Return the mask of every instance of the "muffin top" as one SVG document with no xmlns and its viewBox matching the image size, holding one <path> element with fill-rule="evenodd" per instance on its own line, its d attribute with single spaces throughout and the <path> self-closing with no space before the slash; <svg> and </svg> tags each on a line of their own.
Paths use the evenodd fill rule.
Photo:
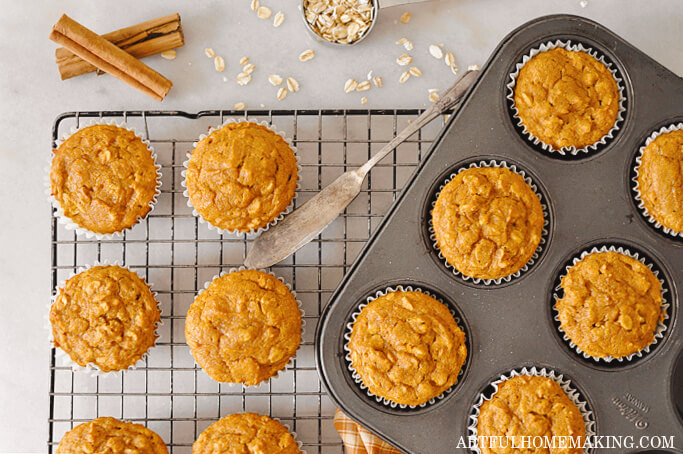
<svg viewBox="0 0 683 454">
<path fill-rule="evenodd" d="M 542 206 L 538 197 L 520 175 L 505 168 L 489 167 L 469 168 L 457 174 L 441 191 L 432 212 L 432 222 L 438 248 L 447 261 L 465 276 L 486 279 L 497 279 L 517 272 L 528 262 L 540 244 L 544 221 Z"/>
<path fill-rule="evenodd" d="M 63 349 L 73 361 L 81 366 L 93 364 L 104 372 L 123 370 L 133 365 L 154 345 L 156 338 L 156 325 L 160 320 L 160 310 L 148 285 L 136 274 L 127 269 L 117 266 L 96 266 L 71 277 L 60 290 L 50 310 L 50 319 L 55 346 Z"/>
<path fill-rule="evenodd" d="M 544 143 L 556 149 L 573 146 L 577 148 L 586 147 L 600 140 L 615 124 L 619 108 L 619 96 L 616 81 L 605 65 L 587 53 L 579 51 L 568 51 L 562 48 L 556 48 L 538 54 L 530 59 L 520 70 L 515 87 L 514 100 L 519 116 L 527 130 Z"/>
<path fill-rule="evenodd" d="M 275 375 L 284 368 L 296 351 L 301 341 L 302 318 L 297 302 L 287 286 L 270 274 L 254 270 L 241 270 L 214 279 L 208 287 L 196 297 L 188 312 L 185 327 L 186 340 L 197 363 L 216 381 L 255 385 Z"/>
<path fill-rule="evenodd" d="M 266 226 L 285 210 L 294 197 L 298 175 L 297 163 L 293 150 L 282 137 L 264 126 L 248 122 L 228 123 L 198 142 L 191 155 L 186 173 L 186 185 L 192 205 L 205 220 L 218 228 L 246 232 Z"/>
<path fill-rule="evenodd" d="M 586 431 L 585 423 L 579 409 L 569 398 L 559 384 L 550 378 L 535 376 L 524 375 L 511 378 L 499 384 L 498 389 L 491 399 L 481 405 L 477 426 L 477 437 L 483 437 L 527 437 L 563 437 L 570 437 L 583 443 L 585 439 Z M 542 453 L 565 454 L 582 454 L 583 448 L 523 448 L 515 449 L 511 446 L 513 439 L 509 438 L 507 448 L 483 444 L 480 448 L 483 454 L 517 453 L 522 454 Z M 515 444 L 522 447 L 523 439 L 515 439 Z M 491 442 L 495 442 L 496 438 L 490 438 Z"/>
<path fill-rule="evenodd" d="M 242 413 L 225 416 L 203 431 L 194 443 L 192 449 L 192 454 L 221 454 L 225 453 L 254 454 L 297 454 L 301 452 L 295 439 L 281 423 L 266 416 L 253 413 Z"/>
<path fill-rule="evenodd" d="M 56 450 L 56 454 L 109 454 L 113 453 L 140 454 L 169 454 L 166 446 L 160 436 L 142 425 L 122 421 L 109 417 L 102 417 L 81 424 L 65 434 Z"/>
<path fill-rule="evenodd" d="M 363 382 L 373 394 L 403 405 L 420 405 L 439 395 L 455 384 L 467 355 L 464 332 L 459 328 L 447 307 L 427 294 L 417 291 L 396 291 L 377 298 L 362 309 L 353 325 L 348 347 L 353 368 L 357 371 Z"/>
<path fill-rule="evenodd" d="M 621 253 L 609 251 L 589 254 L 569 269 L 561 281 L 561 287 L 565 295 L 556 302 L 561 328 L 578 347 L 590 356 L 599 357 L 621 357 L 637 352 L 652 343 L 658 322 L 663 319 L 661 284 L 649 268 L 637 260 Z"/>
<path fill-rule="evenodd" d="M 95 233 L 108 234 L 121 231 L 134 225 L 140 217 L 144 217 L 151 209 L 150 204 L 156 195 L 157 175 L 154 160 L 146 144 L 131 131 L 112 125 L 99 124 L 84 128 L 71 135 L 55 150 L 50 169 L 51 192 L 66 216 L 79 226 Z"/>
<path fill-rule="evenodd" d="M 643 203 L 649 214 L 662 225 L 678 233 L 683 233 L 683 130 L 676 130 L 657 136 L 643 151 L 638 172 L 638 185 Z"/>
</svg>

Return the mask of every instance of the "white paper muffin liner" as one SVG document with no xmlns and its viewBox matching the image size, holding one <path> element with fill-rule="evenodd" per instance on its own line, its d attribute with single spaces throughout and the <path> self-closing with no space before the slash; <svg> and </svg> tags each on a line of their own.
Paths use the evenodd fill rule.
<svg viewBox="0 0 683 454">
<path fill-rule="evenodd" d="M 65 215 L 63 210 L 58 201 L 52 194 L 52 190 L 50 178 L 50 173 L 52 161 L 54 157 L 54 150 L 50 152 L 46 170 L 44 174 L 45 192 L 49 202 L 54 207 L 55 211 L 54 215 L 58 218 L 58 222 L 63 225 L 68 230 L 73 230 L 79 235 L 84 236 L 89 239 L 93 237 L 98 240 L 110 239 L 121 237 L 124 232 L 132 229 L 143 220 L 146 219 L 153 210 L 160 194 L 160 189 L 162 184 L 161 173 L 161 167 L 158 163 L 156 153 L 148 140 L 144 139 L 134 128 L 130 127 L 124 122 L 117 122 L 113 120 L 94 119 L 85 121 L 81 120 L 82 124 L 78 127 L 72 127 L 69 132 L 56 141 L 56 149 L 72 135 L 77 132 L 88 127 L 96 125 L 112 125 L 133 132 L 147 147 L 153 160 L 156 171 L 156 186 L 154 195 L 152 199 L 149 203 L 150 210 L 142 217 L 138 216 L 135 223 L 129 227 L 116 232 L 106 234 L 93 232 L 79 225 L 70 218 Z"/>
<path fill-rule="evenodd" d="M 460 168 L 449 176 L 443 183 L 435 195 L 431 205 L 430 214 L 433 209 L 440 194 L 444 187 L 460 173 L 471 168 L 477 168 L 490 167 L 505 168 L 521 176 L 540 200 L 544 219 L 540 242 L 536 250 L 532 256 L 522 268 L 516 272 L 500 278 L 492 279 L 477 278 L 465 275 L 458 270 L 446 260 L 438 246 L 431 215 L 429 216 L 428 225 L 429 238 L 432 243 L 432 247 L 437 254 L 440 261 L 456 276 L 466 281 L 470 281 L 476 284 L 483 284 L 487 286 L 496 285 L 509 282 L 514 279 L 519 277 L 528 271 L 530 267 L 534 265 L 539 258 L 548 240 L 550 216 L 547 204 L 538 186 L 523 170 L 519 169 L 513 164 L 509 164 L 505 161 L 499 160 L 484 161 L 474 162 Z"/>
<path fill-rule="evenodd" d="M 641 196 L 638 179 L 639 177 L 639 170 L 645 148 L 648 146 L 660 135 L 674 131 L 683 129 L 683 122 L 679 122 L 659 129 L 650 135 L 643 146 L 639 150 L 635 160 L 635 168 L 634 166 L 635 175 L 632 179 L 633 183 L 632 189 L 633 189 L 635 199 L 638 207 L 647 220 L 651 224 L 657 229 L 675 238 L 676 237 L 683 238 L 683 232 L 679 232 L 664 226 L 650 214 L 645 206 Z"/>
<path fill-rule="evenodd" d="M 615 134 L 620 128 L 620 123 L 624 121 L 625 103 L 625 91 L 623 81 L 618 75 L 615 66 L 606 60 L 604 56 L 590 47 L 585 46 L 581 43 L 573 44 L 571 40 L 565 41 L 557 40 L 547 42 L 532 50 L 522 58 L 521 62 L 516 64 L 515 69 L 509 76 L 510 80 L 506 85 L 508 90 L 506 98 L 510 101 L 514 119 L 517 125 L 522 128 L 522 133 L 535 145 L 539 145 L 546 151 L 550 153 L 557 153 L 563 156 L 568 154 L 575 156 L 581 153 L 595 152 L 601 146 L 606 145 L 609 140 L 613 139 Z M 519 116 L 519 112 L 515 104 L 514 97 L 516 82 L 522 67 L 536 55 L 559 47 L 563 48 L 568 51 L 579 51 L 589 54 L 601 63 L 610 71 L 616 83 L 619 97 L 619 104 L 616 118 L 613 127 L 595 143 L 581 148 L 572 147 L 563 147 L 558 150 L 543 142 L 528 130 Z"/>
<path fill-rule="evenodd" d="M 400 404 L 391 400 L 372 393 L 364 383 L 360 375 L 353 366 L 351 358 L 351 351 L 348 344 L 349 344 L 353 326 L 361 312 L 369 303 L 382 296 L 399 291 L 414 291 L 421 292 L 435 299 L 448 308 L 457 325 L 465 334 L 467 344 L 469 334 L 462 321 L 443 299 L 432 293 L 419 287 L 397 285 L 394 287 L 388 287 L 383 290 L 379 290 L 372 295 L 367 297 L 365 302 L 360 304 L 357 309 L 351 316 L 351 321 L 346 324 L 346 328 L 344 334 L 344 343 L 345 359 L 347 367 L 351 374 L 354 381 L 366 394 L 377 402 L 392 408 L 413 409 L 424 408 L 437 402 L 443 399 L 447 396 L 460 384 L 462 379 L 472 352 L 468 349 L 466 358 L 458 374 L 457 381 L 450 387 L 439 395 L 420 405 L 412 405 Z"/>
<path fill-rule="evenodd" d="M 125 269 L 137 275 L 147 286 L 150 290 L 159 310 L 161 315 L 161 309 L 156 292 L 152 290 L 152 285 L 144 278 L 134 271 L 116 261 L 111 262 L 106 260 L 96 261 L 91 265 L 79 267 L 76 272 L 71 272 L 68 278 L 61 280 L 56 290 L 54 290 L 44 316 L 45 327 L 48 333 L 48 339 L 51 345 L 55 350 L 56 362 L 58 367 L 69 367 L 75 372 L 84 372 L 92 377 L 103 376 L 116 376 L 125 370 L 134 370 L 140 367 L 144 367 L 151 351 L 154 349 L 159 338 L 159 328 L 164 324 L 162 319 L 155 323 L 155 342 L 141 357 L 136 363 L 125 369 L 115 371 L 105 372 L 99 369 L 97 365 L 91 363 L 85 366 L 80 365 L 71 359 L 71 358 L 62 348 L 55 345 L 52 331 L 52 327 L 49 317 L 51 308 L 60 292 L 65 286 L 67 281 L 76 275 L 95 267 L 102 266 L 117 266 Z"/>
<path fill-rule="evenodd" d="M 294 362 L 303 342 L 304 337 L 305 315 L 302 302 L 298 299 L 296 294 L 291 285 L 282 278 L 268 271 L 261 269 L 258 270 L 250 269 L 244 266 L 234 267 L 213 276 L 209 281 L 205 282 L 203 288 L 199 290 L 195 298 L 199 297 L 209 286 L 212 282 L 221 277 L 239 271 L 259 271 L 274 277 L 285 285 L 295 298 L 298 307 L 301 314 L 301 341 L 294 354 L 290 359 L 288 363 L 273 376 L 263 380 L 255 385 L 247 385 L 242 383 L 224 382 L 216 382 L 228 387 L 233 388 L 241 387 L 244 388 L 259 386 L 271 380 L 277 379 L 284 370 L 290 369 L 294 366 Z M 196 360 L 192 354 L 195 366 L 207 373 Z M 213 378 L 209 376 L 212 380 Z"/>
<path fill-rule="evenodd" d="M 584 358 L 591 359 L 596 362 L 604 362 L 609 363 L 613 361 L 623 362 L 630 361 L 635 358 L 640 358 L 650 352 L 652 346 L 656 345 L 663 337 L 667 327 L 662 321 L 658 321 L 654 336 L 653 342 L 641 350 L 626 356 L 617 358 L 609 356 L 605 357 L 595 357 L 587 354 L 577 346 L 561 328 L 559 316 L 556 306 L 563 292 L 560 284 L 555 289 L 553 295 L 554 302 L 553 307 L 554 319 L 557 323 L 557 328 L 565 342 L 567 342 L 571 348 Z M 664 313 L 664 320 L 669 318 L 668 312 L 671 305 L 667 302 L 667 295 L 668 290 L 664 281 L 659 275 L 659 272 L 653 268 L 653 263 L 645 257 L 640 257 L 637 252 L 633 252 L 626 248 L 619 246 L 618 247 L 604 245 L 600 247 L 593 247 L 589 250 L 585 250 L 572 259 L 572 264 L 565 267 L 564 271 L 559 277 L 559 283 L 566 276 L 570 268 L 574 266 L 581 260 L 587 256 L 595 253 L 604 252 L 615 252 L 623 254 L 637 260 L 646 266 L 651 270 L 660 283 L 662 294 L 662 299 L 661 308 Z"/>
<path fill-rule="evenodd" d="M 569 379 L 551 369 L 533 367 L 528 368 L 526 367 L 512 370 L 506 374 L 502 374 L 499 378 L 489 384 L 494 388 L 494 392 L 488 399 L 482 391 L 474 404 L 469 417 L 468 434 L 470 438 L 477 438 L 478 434 L 477 428 L 481 405 L 486 401 L 490 400 L 498 391 L 498 386 L 503 382 L 517 376 L 536 376 L 549 378 L 558 383 L 569 398 L 578 408 L 584 420 L 586 432 L 586 439 L 592 439 L 596 434 L 594 414 L 589 408 L 585 399 L 573 385 Z M 472 449 L 475 453 L 482 454 L 477 444 Z M 589 454 L 593 452 L 594 449 L 586 447 L 583 452 Z"/>
<path fill-rule="evenodd" d="M 276 130 L 274 126 L 264 121 L 257 121 L 241 118 L 229 118 L 223 122 L 220 126 L 210 128 L 206 134 L 201 134 L 196 142 L 193 143 L 193 151 L 201 140 L 230 123 L 254 123 L 265 127 L 276 134 L 282 137 L 294 153 L 297 167 L 297 181 L 294 195 L 288 206 L 274 219 L 265 226 L 245 232 L 236 229 L 234 230 L 222 229 L 205 220 L 192 204 L 187 187 L 186 176 L 192 152 L 188 152 L 187 157 L 183 164 L 184 168 L 181 173 L 182 179 L 181 184 L 184 189 L 183 194 L 187 201 L 187 206 L 192 208 L 192 214 L 199 219 L 200 223 L 205 224 L 211 230 L 213 230 L 220 234 L 231 234 L 239 237 L 254 238 L 278 223 L 289 213 L 293 210 L 295 200 L 300 189 L 300 184 L 302 171 L 296 147 L 292 143 L 290 139 L 286 137 L 285 133 Z"/>
</svg>

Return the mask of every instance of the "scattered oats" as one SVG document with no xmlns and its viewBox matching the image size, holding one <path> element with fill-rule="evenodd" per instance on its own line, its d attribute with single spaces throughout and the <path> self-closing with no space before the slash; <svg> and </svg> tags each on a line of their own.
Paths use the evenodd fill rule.
<svg viewBox="0 0 683 454">
<path fill-rule="evenodd" d="M 371 83 L 368 81 L 363 81 L 359 83 L 358 83 L 356 87 L 356 91 L 366 91 L 370 89 L 371 87 Z"/>
<path fill-rule="evenodd" d="M 412 42 L 410 41 L 408 41 L 404 43 L 404 48 L 408 51 L 409 51 L 413 50 L 414 46 Z"/>
<path fill-rule="evenodd" d="M 580 3 L 579 3 L 582 8 L 586 8 L 588 5 L 588 1 L 586 0 L 581 0 Z"/>
<path fill-rule="evenodd" d="M 367 99 L 366 97 L 362 97 L 361 100 L 361 104 L 367 104 Z"/>
<path fill-rule="evenodd" d="M 257 10 L 257 17 L 261 19 L 267 19 L 271 17 L 272 12 L 270 8 L 264 6 L 260 6 Z"/>
<path fill-rule="evenodd" d="M 419 68 L 415 66 L 411 66 L 409 69 L 410 74 L 413 76 L 417 77 L 421 77 L 422 76 L 422 72 Z"/>
<path fill-rule="evenodd" d="M 177 54 L 175 50 L 168 50 L 161 53 L 161 57 L 168 60 L 172 60 L 176 58 Z"/>
<path fill-rule="evenodd" d="M 244 73 L 240 73 L 237 77 L 236 81 L 237 79 L 238 84 L 243 86 L 248 84 L 251 80 L 251 75 Z"/>
<path fill-rule="evenodd" d="M 251 10 L 256 11 L 259 9 L 260 5 L 260 1 L 258 0 L 252 0 L 251 3 L 251 7 L 250 5 Z"/>
<path fill-rule="evenodd" d="M 453 74 L 457 75 L 459 71 L 459 67 L 457 65 L 453 65 L 450 67 Z"/>
<path fill-rule="evenodd" d="M 371 70 L 370 70 L 367 75 L 367 80 L 372 80 L 373 71 Z"/>
<path fill-rule="evenodd" d="M 278 86 L 282 84 L 283 80 L 284 79 L 280 76 L 276 74 L 273 74 L 268 77 L 269 82 L 274 86 Z"/>
<path fill-rule="evenodd" d="M 409 79 L 411 75 L 410 72 L 406 71 L 402 73 L 399 79 L 399 83 L 404 83 Z"/>
<path fill-rule="evenodd" d="M 215 57 L 215 53 L 213 49 L 211 48 L 205 48 L 204 52 L 207 57 L 209 58 L 213 58 Z"/>
<path fill-rule="evenodd" d="M 355 90 L 358 85 L 358 83 L 354 78 L 353 80 L 352 78 L 347 80 L 344 86 L 344 89 L 345 93 L 349 93 Z"/>
<path fill-rule="evenodd" d="M 249 61 L 249 57 L 245 56 L 240 59 L 239 63 L 241 66 L 245 66 Z"/>
<path fill-rule="evenodd" d="M 468 66 L 468 69 L 469 71 L 478 70 L 480 69 L 479 65 L 475 64 L 472 64 Z"/>
<path fill-rule="evenodd" d="M 314 58 L 315 56 L 315 52 L 311 49 L 307 49 L 299 55 L 299 59 L 301 62 L 305 62 L 310 60 Z"/>
<path fill-rule="evenodd" d="M 438 89 L 430 89 L 429 92 L 429 100 L 434 103 L 438 101 L 439 99 Z"/>
<path fill-rule="evenodd" d="M 237 111 L 241 111 L 245 109 L 245 103 L 241 102 L 239 102 L 234 105 L 234 110 Z"/>
<path fill-rule="evenodd" d="M 404 66 L 409 65 L 412 61 L 412 57 L 405 53 L 398 57 L 396 61 L 399 65 Z"/>
<path fill-rule="evenodd" d="M 404 44 L 409 41 L 405 37 L 400 39 L 394 44 L 401 45 L 399 44 Z"/>
<path fill-rule="evenodd" d="M 288 92 L 287 88 L 283 87 L 282 87 L 278 90 L 277 95 L 277 97 L 278 101 L 281 101 L 287 96 Z"/>
<path fill-rule="evenodd" d="M 261 108 L 265 108 L 265 104 L 261 103 L 260 106 Z"/>
<path fill-rule="evenodd" d="M 229 79 L 225 76 L 223 76 L 222 80 L 224 81 L 222 82 L 227 82 L 228 80 Z"/>
<path fill-rule="evenodd" d="M 304 0 L 303 5 L 305 18 L 310 28 L 319 36 L 327 41 L 345 44 L 350 44 L 362 38 L 374 21 L 375 9 L 374 2 L 366 0 Z"/>
<path fill-rule="evenodd" d="M 407 12 L 402 15 L 401 16 L 399 20 L 404 24 L 407 24 L 411 19 L 411 14 Z"/>
<path fill-rule="evenodd" d="M 293 93 L 298 92 L 300 88 L 300 85 L 298 81 L 292 77 L 287 77 L 286 81 L 288 90 Z"/>
<path fill-rule="evenodd" d="M 252 63 L 247 63 L 242 69 L 243 72 L 247 74 L 252 74 L 255 68 L 255 65 Z"/>
<path fill-rule="evenodd" d="M 429 53 L 435 58 L 439 59 L 443 58 L 443 51 L 441 47 L 433 44 L 429 46 Z"/>
<path fill-rule="evenodd" d="M 381 88 L 383 85 L 383 78 L 380 76 L 374 76 L 372 80 L 374 84 L 377 88 Z"/>
<path fill-rule="evenodd" d="M 449 51 L 445 53 L 445 56 L 444 61 L 447 66 L 452 67 L 455 63 L 455 57 L 453 53 Z"/>
<path fill-rule="evenodd" d="M 223 57 L 217 55 L 214 59 L 214 64 L 216 71 L 221 72 L 223 72 L 225 68 L 225 63 Z"/>
<path fill-rule="evenodd" d="M 275 16 L 273 22 L 273 26 L 275 27 L 279 27 L 284 22 L 285 16 L 280 10 Z"/>
</svg>

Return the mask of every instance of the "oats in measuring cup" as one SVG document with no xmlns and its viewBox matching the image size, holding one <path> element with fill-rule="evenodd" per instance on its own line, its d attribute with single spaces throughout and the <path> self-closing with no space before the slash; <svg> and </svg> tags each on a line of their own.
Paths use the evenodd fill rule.
<svg viewBox="0 0 683 454">
<path fill-rule="evenodd" d="M 374 19 L 373 0 L 304 0 L 304 12 L 306 20 L 315 33 L 327 41 L 335 43 L 350 44 L 362 38 L 369 29 Z"/>
</svg>

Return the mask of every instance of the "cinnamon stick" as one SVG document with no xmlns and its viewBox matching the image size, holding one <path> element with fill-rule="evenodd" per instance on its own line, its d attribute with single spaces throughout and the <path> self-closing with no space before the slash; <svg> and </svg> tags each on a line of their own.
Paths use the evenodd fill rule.
<svg viewBox="0 0 683 454">
<path fill-rule="evenodd" d="M 157 54 L 184 46 L 184 37 L 180 20 L 180 14 L 174 14 L 150 20 L 145 22 L 108 33 L 101 36 L 138 59 Z M 56 61 L 62 80 L 95 71 L 98 69 L 64 47 L 56 49 L 55 53 Z"/>
<path fill-rule="evenodd" d="M 172 86 L 172 82 L 163 76 L 112 43 L 83 26 L 64 14 L 54 26 L 50 35 L 50 39 L 68 49 L 89 63 L 129 84 L 153 98 L 161 102 Z"/>
</svg>

